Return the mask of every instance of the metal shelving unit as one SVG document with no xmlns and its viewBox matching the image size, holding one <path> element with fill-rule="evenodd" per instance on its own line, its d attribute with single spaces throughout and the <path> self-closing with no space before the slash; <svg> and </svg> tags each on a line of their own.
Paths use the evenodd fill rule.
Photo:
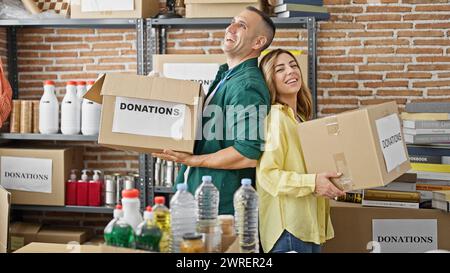
<svg viewBox="0 0 450 273">
<path fill-rule="evenodd" d="M 229 25 L 231 18 L 217 19 L 188 19 L 184 18 L 170 19 L 150 19 L 56 19 L 38 20 L 34 19 L 16 20 L 0 20 L 0 27 L 7 27 L 8 47 L 8 59 L 9 79 L 12 85 L 14 98 L 19 98 L 18 85 L 16 34 L 17 28 L 30 27 L 86 28 L 135 28 L 137 36 L 137 71 L 139 75 L 147 75 L 152 69 L 152 54 L 165 54 L 167 42 L 167 29 L 222 29 Z M 316 21 L 314 17 L 300 17 L 298 18 L 272 18 L 277 28 L 293 28 L 306 29 L 308 33 L 308 84 L 311 90 L 313 98 L 313 108 L 314 116 L 317 110 L 316 63 Z M 153 203 L 154 193 L 173 193 L 172 189 L 153 187 L 154 162 L 152 157 L 147 154 L 139 154 L 139 167 L 140 181 L 137 186 L 140 191 L 140 200 L 142 209 Z M 35 140 L 48 140 L 95 141 L 98 139 L 82 136 L 54 136 L 50 138 L 30 134 L 17 136 L 12 134 L 0 134 L 0 139 Z M 86 206 L 86 211 L 81 207 L 15 206 L 15 210 L 29 208 L 44 210 L 92 212 L 97 211 L 102 212 L 102 208 L 98 209 Z"/>
<path fill-rule="evenodd" d="M 93 141 L 97 142 L 98 138 L 97 134 L 93 136 L 81 135 L 74 135 L 52 134 L 27 134 L 5 133 L 0 133 L 0 139 L 15 140 L 26 140 L 59 141 Z"/>
<path fill-rule="evenodd" d="M 114 208 L 106 207 L 100 207 L 78 206 L 45 206 L 25 205 L 12 205 L 12 209 L 15 210 L 19 210 L 46 211 L 55 211 L 68 212 L 89 213 L 103 213 L 108 214 L 113 213 Z"/>
<path fill-rule="evenodd" d="M 24 19 L 8 20 L 0 20 L 0 27 L 7 27 L 8 64 L 9 80 L 13 89 L 13 98 L 19 98 L 18 81 L 17 56 L 17 29 L 22 28 L 40 28 L 44 27 L 61 28 L 124 28 L 135 29 L 137 34 L 138 40 L 146 40 L 146 26 L 144 23 L 144 28 L 140 28 L 140 23 L 145 22 L 145 19 L 52 19 Z M 71 136 L 59 134 L 50 135 L 32 134 L 21 134 L 1 133 L 0 140 L 12 140 L 61 141 L 93 141 L 97 142 L 99 136 L 93 136 L 75 135 Z M 104 207 L 65 206 L 35 206 L 13 205 L 13 210 L 29 210 L 52 211 L 76 212 L 87 213 L 112 213 L 114 208 Z M 144 48 L 137 44 L 137 63 L 148 55 Z M 142 183 L 137 186 L 141 187 Z M 142 198 L 141 203 L 144 203 Z"/>
</svg>

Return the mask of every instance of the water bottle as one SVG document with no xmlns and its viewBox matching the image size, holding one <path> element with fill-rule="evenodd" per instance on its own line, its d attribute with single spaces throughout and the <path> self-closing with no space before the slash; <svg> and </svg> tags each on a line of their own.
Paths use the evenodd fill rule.
<svg viewBox="0 0 450 273">
<path fill-rule="evenodd" d="M 74 135 L 79 134 L 80 130 L 80 105 L 79 100 L 77 96 L 77 92 L 76 83 L 73 81 L 69 81 L 66 86 L 66 93 L 63 99 L 61 106 L 61 132 L 66 135 Z"/>
<path fill-rule="evenodd" d="M 134 248 L 135 240 L 134 232 L 132 227 L 122 219 L 123 215 L 122 205 L 117 205 L 114 211 L 114 219 L 111 221 L 109 223 L 104 230 L 104 235 L 105 243 L 110 246 L 124 247 L 129 248 Z"/>
<path fill-rule="evenodd" d="M 57 134 L 59 129 L 59 103 L 55 94 L 55 83 L 52 81 L 44 81 L 44 91 L 43 95 L 40 100 L 39 107 L 39 130 L 41 134 Z"/>
<path fill-rule="evenodd" d="M 160 250 L 159 245 L 162 237 L 162 233 L 160 229 L 153 220 L 153 216 L 152 207 L 148 206 L 144 212 L 144 221 L 138 225 L 136 232 L 136 248 L 148 251 L 159 252 Z"/>
<path fill-rule="evenodd" d="M 177 184 L 177 191 L 170 201 L 170 210 L 172 226 L 172 253 L 180 253 L 180 245 L 183 239 L 183 235 L 187 233 L 195 233 L 196 229 L 197 211 L 197 204 L 194 197 L 191 193 L 187 191 L 187 186 L 185 183 Z"/>
<path fill-rule="evenodd" d="M 203 234 L 205 241 L 205 248 L 207 252 L 221 252 L 221 231 L 218 219 L 219 192 L 212 182 L 211 176 L 202 176 L 202 183 L 195 193 L 195 198 L 197 202 L 198 207 L 197 218 L 197 232 Z"/>
<path fill-rule="evenodd" d="M 88 84 L 87 88 L 82 85 L 77 85 L 78 91 L 77 89 L 77 94 L 82 101 L 81 112 L 81 131 L 83 135 L 99 135 L 99 130 L 101 114 L 101 105 L 90 100 L 81 98 L 88 91 L 85 91 L 92 87 L 93 82 L 91 80 Z"/>
<path fill-rule="evenodd" d="M 202 176 L 202 183 L 197 189 L 195 193 L 195 198 L 198 204 L 198 221 L 211 220 L 217 220 L 218 215 L 219 195 L 219 191 L 212 182 L 212 176 Z"/>
<path fill-rule="evenodd" d="M 258 196 L 251 184 L 251 179 L 241 179 L 241 187 L 234 193 L 235 222 L 235 227 L 237 235 L 239 239 L 240 251 L 242 253 L 259 253 L 258 230 Z"/>
<path fill-rule="evenodd" d="M 163 234 L 160 243 L 160 251 L 164 253 L 171 253 L 171 244 L 170 240 L 171 236 L 171 224 L 170 213 L 169 209 L 165 205 L 165 197 L 161 196 L 156 196 L 154 202 L 155 200 L 155 205 L 153 208 L 153 213 L 156 223 L 161 230 Z"/>
<path fill-rule="evenodd" d="M 130 189 L 128 190 L 123 190 L 122 193 L 122 204 L 124 212 L 124 218 L 123 216 L 124 221 L 128 223 L 133 229 L 135 232 L 137 227 L 143 220 L 141 215 L 140 210 L 139 191 L 136 189 Z"/>
</svg>

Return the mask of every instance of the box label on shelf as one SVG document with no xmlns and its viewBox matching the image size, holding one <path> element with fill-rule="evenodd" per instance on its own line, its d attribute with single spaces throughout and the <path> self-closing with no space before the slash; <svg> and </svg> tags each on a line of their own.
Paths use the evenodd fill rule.
<svg viewBox="0 0 450 273">
<path fill-rule="evenodd" d="M 123 133 L 139 135 L 162 137 L 177 139 L 182 139 L 183 135 L 183 128 L 186 110 L 187 106 L 183 104 L 154 100 L 150 100 L 122 97 L 116 97 L 115 107 L 113 121 L 112 131 L 115 133 Z"/>
<path fill-rule="evenodd" d="M 134 0 L 81 0 L 81 11 L 84 12 L 92 12 L 113 11 L 133 11 L 134 9 Z"/>
<path fill-rule="evenodd" d="M 386 164 L 387 172 L 391 171 L 406 161 L 407 161 L 407 157 L 404 148 L 404 144 L 401 132 L 401 128 L 399 118 L 397 114 L 392 114 L 390 115 L 376 120 L 376 126 L 379 138 L 380 144 Z"/>
<path fill-rule="evenodd" d="M 436 250 L 438 247 L 437 224 L 437 219 L 372 219 L 372 227 L 374 252 L 389 253 L 404 253 L 411 252 L 422 253 L 427 251 Z"/>
<path fill-rule="evenodd" d="M 52 160 L 50 159 L 31 158 L 15 157 L 1 156 L 1 173 L 0 180 L 3 187 L 7 189 L 33 192 L 48 193 L 52 193 Z"/>
<path fill-rule="evenodd" d="M 217 72 L 219 70 L 220 64 L 218 63 L 165 63 L 163 66 L 163 75 L 168 78 L 183 80 L 190 80 L 201 83 L 205 94 L 208 92 L 210 86 L 214 80 Z"/>
</svg>

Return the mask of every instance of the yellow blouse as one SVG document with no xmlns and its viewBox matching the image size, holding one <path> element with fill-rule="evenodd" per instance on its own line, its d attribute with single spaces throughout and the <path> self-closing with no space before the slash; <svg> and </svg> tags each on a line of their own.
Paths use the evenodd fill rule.
<svg viewBox="0 0 450 273">
<path fill-rule="evenodd" d="M 265 150 L 258 163 L 256 171 L 257 189 L 259 196 L 259 219 L 260 224 L 259 228 L 262 247 L 266 253 L 270 251 L 285 229 L 302 241 L 320 244 L 334 237 L 330 216 L 329 201 L 325 198 L 314 196 L 316 174 L 305 174 L 306 169 L 297 130 L 298 124 L 293 111 L 290 107 L 277 104 L 272 106 L 269 114 L 266 119 L 266 139 Z"/>
</svg>

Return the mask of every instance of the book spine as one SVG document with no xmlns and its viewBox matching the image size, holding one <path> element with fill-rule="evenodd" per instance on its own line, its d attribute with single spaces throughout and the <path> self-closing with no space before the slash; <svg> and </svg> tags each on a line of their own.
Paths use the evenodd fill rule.
<svg viewBox="0 0 450 273">
<path fill-rule="evenodd" d="M 423 120 L 403 120 L 403 127 L 413 129 L 450 129 L 450 120 L 444 121 Z"/>
<path fill-rule="evenodd" d="M 446 190 L 448 191 L 433 191 L 432 195 L 432 199 L 435 200 L 449 202 L 450 200 L 450 190 Z"/>
<path fill-rule="evenodd" d="M 411 163 L 411 168 L 414 170 L 418 171 L 435 172 L 446 173 L 450 173 L 450 165 L 446 164 L 437 164 L 419 163 Z"/>
<path fill-rule="evenodd" d="M 450 186 L 439 185 L 421 184 L 416 184 L 416 190 L 421 191 L 439 191 L 450 190 Z"/>
<path fill-rule="evenodd" d="M 450 114 L 448 113 L 412 113 L 402 112 L 401 114 L 401 118 L 404 120 L 449 120 Z"/>
<path fill-rule="evenodd" d="M 441 156 L 425 155 L 411 155 L 410 153 L 409 158 L 411 163 L 422 163 L 437 164 L 441 164 L 442 162 L 442 158 Z"/>
<path fill-rule="evenodd" d="M 432 208 L 435 208 L 443 211 L 448 212 L 450 211 L 450 203 L 446 201 L 441 201 L 432 199 Z"/>
<path fill-rule="evenodd" d="M 437 135 L 450 134 L 450 129 L 417 129 L 403 128 L 403 129 L 404 134 L 417 135 Z"/>
<path fill-rule="evenodd" d="M 419 203 L 403 202 L 382 201 L 367 200 L 363 199 L 362 201 L 362 205 L 365 206 L 385 207 L 402 208 L 407 208 L 418 209 L 419 207 Z"/>
<path fill-rule="evenodd" d="M 364 193 L 363 199 L 367 200 L 382 201 L 387 201 L 408 202 L 420 202 L 420 193 L 416 192 L 409 192 L 391 191 L 370 190 L 365 190 Z"/>
<path fill-rule="evenodd" d="M 436 135 L 414 135 L 404 134 L 405 141 L 406 143 L 423 144 L 430 144 L 444 142 L 450 142 L 450 134 Z"/>
<path fill-rule="evenodd" d="M 398 191 L 409 192 L 416 191 L 416 185 L 415 183 L 403 182 L 392 182 L 386 185 L 386 186 L 374 188 L 375 190 L 390 191 Z"/>
<path fill-rule="evenodd" d="M 450 113 L 450 103 L 440 102 L 429 102 L 427 103 L 407 103 L 405 107 L 405 111 L 411 113 L 423 113 L 421 112 L 428 113 Z"/>
<path fill-rule="evenodd" d="M 344 202 L 357 203 L 361 203 L 362 201 L 362 194 L 358 193 L 352 193 L 348 192 L 343 196 L 337 197 L 336 200 L 339 201 Z"/>
<path fill-rule="evenodd" d="M 434 147 L 421 147 L 407 146 L 408 154 L 419 155 L 433 155 L 442 156 L 448 156 L 448 152 L 449 153 L 447 149 L 443 149 Z"/>
</svg>

